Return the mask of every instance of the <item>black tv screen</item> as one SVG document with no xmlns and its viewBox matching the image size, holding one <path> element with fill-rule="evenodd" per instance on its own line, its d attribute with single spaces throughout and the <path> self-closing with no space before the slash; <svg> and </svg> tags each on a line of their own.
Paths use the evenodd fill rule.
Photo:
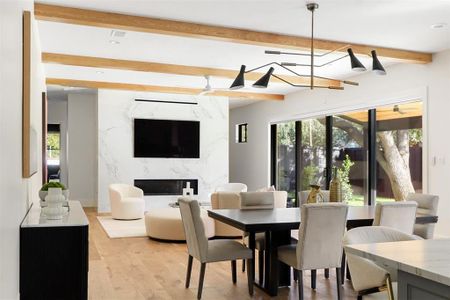
<svg viewBox="0 0 450 300">
<path fill-rule="evenodd" d="M 200 121 L 157 120 L 155 119 L 134 119 L 134 157 L 152 157 L 175 158 L 200 158 Z"/>
</svg>

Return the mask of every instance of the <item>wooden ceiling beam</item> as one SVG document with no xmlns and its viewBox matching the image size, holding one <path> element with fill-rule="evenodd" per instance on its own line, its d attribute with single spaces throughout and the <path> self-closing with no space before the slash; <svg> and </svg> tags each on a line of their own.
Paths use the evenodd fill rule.
<svg viewBox="0 0 450 300">
<path fill-rule="evenodd" d="M 113 82 L 95 81 L 79 80 L 56 78 L 46 78 L 46 84 L 51 85 L 55 85 L 71 87 L 89 88 L 96 89 L 109 89 L 126 90 L 161 93 L 174 94 L 178 94 L 197 95 L 201 93 L 202 89 L 175 87 L 161 86 Z M 206 94 L 206 96 L 220 96 L 243 99 L 256 100 L 267 100 L 284 101 L 284 95 L 278 94 L 257 93 L 230 91 L 217 91 Z"/>
<path fill-rule="evenodd" d="M 194 76 L 203 76 L 208 75 L 218 77 L 234 79 L 240 70 L 229 70 L 225 69 L 201 67 L 161 63 L 125 60 L 85 56 L 72 55 L 52 53 L 42 53 L 42 62 L 47 63 L 99 68 L 115 69 L 137 71 L 170 74 Z M 310 76 L 303 77 L 287 75 L 276 75 L 294 84 L 303 85 L 310 85 Z M 315 85 L 322 86 L 341 87 L 340 81 L 336 80 L 328 79 L 315 78 Z M 245 75 L 245 79 L 256 81 L 262 77 L 265 73 L 252 72 Z M 278 79 L 272 76 L 271 82 L 282 82 Z"/>
<path fill-rule="evenodd" d="M 73 24 L 143 32 L 209 39 L 218 40 L 236 43 L 302 50 L 310 48 L 310 38 L 240 29 L 169 20 L 107 12 L 52 5 L 39 3 L 35 3 L 34 8 L 34 12 L 36 19 L 41 20 Z M 367 45 L 355 44 L 351 43 L 354 53 L 368 55 L 373 48 L 377 51 L 378 56 L 395 59 L 399 61 L 414 63 L 428 63 L 432 61 L 432 54 L 426 53 Z M 317 39 L 313 42 L 317 51 L 330 51 L 338 48 L 345 47 L 349 43 Z"/>
</svg>

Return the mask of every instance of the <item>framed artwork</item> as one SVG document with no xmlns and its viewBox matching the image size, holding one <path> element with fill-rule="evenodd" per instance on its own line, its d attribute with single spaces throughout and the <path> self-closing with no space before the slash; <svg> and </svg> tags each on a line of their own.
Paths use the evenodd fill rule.
<svg viewBox="0 0 450 300">
<path fill-rule="evenodd" d="M 23 101 L 22 105 L 22 177 L 28 178 L 37 172 L 38 165 L 37 148 L 38 141 L 37 140 L 37 131 L 31 127 L 31 36 L 32 32 L 31 27 L 31 13 L 28 11 L 24 11 L 23 16 L 23 60 L 22 101 Z"/>
</svg>

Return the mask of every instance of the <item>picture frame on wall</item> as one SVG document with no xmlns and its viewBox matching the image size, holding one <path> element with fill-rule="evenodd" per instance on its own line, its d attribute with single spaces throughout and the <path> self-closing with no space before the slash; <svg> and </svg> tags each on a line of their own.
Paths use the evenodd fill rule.
<svg viewBox="0 0 450 300">
<path fill-rule="evenodd" d="M 28 11 L 24 11 L 23 16 L 23 48 L 22 97 L 22 178 L 29 178 L 37 172 L 38 167 L 37 132 L 31 125 L 31 48 L 31 38 L 32 31 L 31 26 L 31 13 Z"/>
</svg>

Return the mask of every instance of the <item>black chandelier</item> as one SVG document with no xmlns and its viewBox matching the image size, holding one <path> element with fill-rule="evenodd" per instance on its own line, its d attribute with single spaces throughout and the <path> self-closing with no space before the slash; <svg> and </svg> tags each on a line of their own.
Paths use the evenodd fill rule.
<svg viewBox="0 0 450 300">
<path fill-rule="evenodd" d="M 276 51 L 272 50 L 266 50 L 264 54 L 279 55 L 292 55 L 297 56 L 310 57 L 310 64 L 306 64 L 287 62 L 278 63 L 272 62 L 246 71 L 246 66 L 242 65 L 238 74 L 229 89 L 234 90 L 245 87 L 245 74 L 270 66 L 269 70 L 258 80 L 252 86 L 255 88 L 267 88 L 271 77 L 273 77 L 294 87 L 309 87 L 310 89 L 319 88 L 323 88 L 343 90 L 343 86 L 328 86 L 315 84 L 315 79 L 321 79 L 337 81 L 342 84 L 353 85 L 360 85 L 356 82 L 345 80 L 340 80 L 324 77 L 314 75 L 314 69 L 323 67 L 330 64 L 345 58 L 349 56 L 352 71 L 367 71 L 365 66 L 360 62 L 351 49 L 350 45 L 346 45 L 322 54 L 314 54 L 314 12 L 319 7 L 317 3 L 308 3 L 306 6 L 311 13 L 311 43 L 310 53 Z M 299 77 L 310 78 L 310 84 L 295 84 L 284 78 L 274 73 L 275 67 L 283 69 Z M 385 75 L 386 71 L 378 58 L 375 50 L 371 50 L 372 62 L 372 70 L 379 75 Z M 319 57 L 325 57 L 330 54 L 345 51 L 346 48 L 347 54 L 341 56 L 328 61 L 322 64 L 315 64 L 314 59 Z M 310 74 L 300 74 L 288 67 L 297 67 L 295 66 L 306 67 L 310 67 Z"/>
</svg>

